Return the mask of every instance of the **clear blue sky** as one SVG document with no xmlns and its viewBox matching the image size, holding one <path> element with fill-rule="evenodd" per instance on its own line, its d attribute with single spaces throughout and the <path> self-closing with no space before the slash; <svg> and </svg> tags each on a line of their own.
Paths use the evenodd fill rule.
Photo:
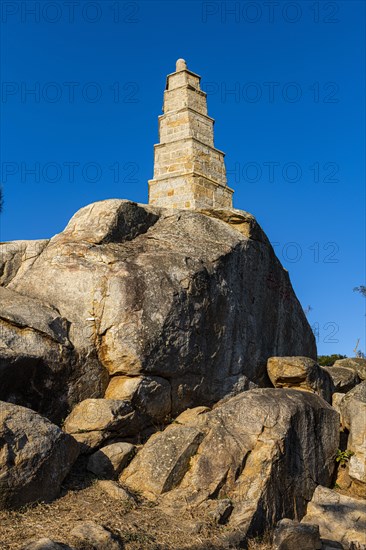
<svg viewBox="0 0 366 550">
<path fill-rule="evenodd" d="M 189 68 L 202 76 L 202 86 L 208 93 L 209 114 L 216 119 L 214 144 L 225 152 L 229 185 L 235 189 L 234 206 L 254 214 L 275 246 L 278 256 L 289 273 L 296 292 L 304 307 L 310 305 L 309 322 L 317 328 L 319 353 L 342 353 L 350 355 L 358 337 L 365 352 L 365 300 L 351 289 L 365 282 L 365 163 L 365 82 L 365 5 L 364 1 L 328 2 L 321 1 L 265 2 L 137 1 L 83 1 L 67 3 L 60 1 L 2 2 L 1 114 L 2 136 L 1 164 L 5 201 L 1 222 L 1 240 L 46 238 L 60 232 L 74 213 L 89 202 L 115 197 L 147 202 L 147 180 L 153 176 L 153 144 L 157 142 L 157 118 L 161 110 L 166 75 L 174 71 L 176 58 L 185 57 Z"/>
</svg>

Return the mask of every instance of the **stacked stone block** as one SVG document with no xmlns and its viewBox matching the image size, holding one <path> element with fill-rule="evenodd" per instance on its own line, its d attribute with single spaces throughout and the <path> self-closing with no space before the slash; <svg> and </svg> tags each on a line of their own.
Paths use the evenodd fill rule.
<svg viewBox="0 0 366 550">
<path fill-rule="evenodd" d="M 149 181 L 149 203 L 157 206 L 179 208 L 191 208 L 196 209 L 214 207 L 232 207 L 232 190 L 226 185 L 226 173 L 224 161 L 224 153 L 214 147 L 213 119 L 207 115 L 206 95 L 200 88 L 200 77 L 187 69 L 185 60 L 178 60 L 175 73 L 168 75 L 164 99 L 163 115 L 159 116 L 159 144 L 155 145 L 154 156 L 154 178 Z"/>
</svg>

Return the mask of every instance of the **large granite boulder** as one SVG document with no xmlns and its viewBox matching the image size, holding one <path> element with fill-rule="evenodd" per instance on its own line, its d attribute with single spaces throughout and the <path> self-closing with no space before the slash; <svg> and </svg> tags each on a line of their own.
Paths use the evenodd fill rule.
<svg viewBox="0 0 366 550">
<path fill-rule="evenodd" d="M 11 402 L 33 409 L 57 423 L 61 422 L 66 416 L 70 408 L 84 398 L 96 394 L 102 394 L 108 381 L 107 372 L 98 361 L 95 351 L 81 357 L 74 348 L 69 338 L 69 323 L 55 308 L 40 300 L 20 294 L 8 288 L 0 287 L 0 400 Z"/>
<path fill-rule="evenodd" d="M 313 393 L 287 389 L 253 389 L 226 400 L 209 411 L 202 408 L 182 414 L 166 430 L 153 435 L 121 474 L 120 480 L 128 489 L 156 502 L 168 513 L 179 514 L 188 509 L 191 517 L 204 518 L 208 507 L 211 513 L 223 509 L 232 529 L 239 529 L 242 534 L 250 536 L 272 527 L 283 517 L 291 518 L 303 516 L 317 484 L 330 484 L 334 468 L 336 451 L 339 444 L 339 414 L 321 398 Z"/>
<path fill-rule="evenodd" d="M 293 291 L 287 271 L 282 267 L 265 235 L 253 217 L 245 212 L 232 210 L 198 212 L 163 209 L 115 199 L 94 203 L 77 212 L 64 231 L 41 245 L 34 258 L 23 269 L 14 255 L 3 255 L 4 285 L 19 293 L 49 303 L 70 323 L 68 336 L 80 358 L 97 355 L 99 363 L 113 376 L 163 378 L 170 386 L 170 393 L 159 383 L 170 398 L 170 410 L 163 413 L 175 415 L 187 407 L 213 403 L 226 395 L 267 383 L 266 363 L 269 356 L 301 355 L 316 359 L 315 339 L 301 307 Z M 98 388 L 83 397 L 103 397 L 99 392 L 104 383 L 104 378 Z M 150 384 L 151 391 L 156 391 L 156 385 Z M 158 411 L 158 422 L 163 415 Z"/>
<path fill-rule="evenodd" d="M 279 388 L 290 388 L 313 392 L 324 398 L 327 402 L 331 402 L 332 395 L 334 388 L 331 376 L 312 359 L 307 357 L 272 357 L 268 359 L 267 366 L 268 375 L 273 385 Z"/>
<path fill-rule="evenodd" d="M 79 446 L 73 438 L 63 432 L 55 425 L 32 410 L 9 403 L 0 402 L 0 509 L 18 508 L 30 503 L 41 501 L 50 501 L 58 495 L 61 484 L 73 465 L 79 453 Z"/>
</svg>

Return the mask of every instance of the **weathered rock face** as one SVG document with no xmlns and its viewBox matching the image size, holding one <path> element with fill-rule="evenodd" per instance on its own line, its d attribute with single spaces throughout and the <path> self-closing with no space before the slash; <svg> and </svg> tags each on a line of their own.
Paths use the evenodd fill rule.
<svg viewBox="0 0 366 550">
<path fill-rule="evenodd" d="M 17 508 L 29 503 L 40 501 L 50 501 L 57 496 L 62 482 L 79 454 L 79 447 L 76 441 L 53 424 L 33 411 L 13 404 L 0 402 L 0 508 Z"/>
<path fill-rule="evenodd" d="M 284 387 L 313 392 L 324 398 L 327 402 L 331 402 L 332 393 L 334 389 L 332 379 L 326 371 L 317 365 L 315 361 L 307 357 L 270 357 L 267 363 L 267 369 L 269 377 L 274 386 L 280 388 Z"/>
<path fill-rule="evenodd" d="M 39 300 L 22 295 L 8 288 L 0 287 L 0 400 L 7 401 L 34 409 L 58 424 L 66 415 L 70 407 L 79 402 L 86 394 L 102 392 L 106 385 L 106 372 L 92 352 L 88 356 L 80 357 L 73 347 L 68 336 L 69 323 L 56 309 Z"/>
<path fill-rule="evenodd" d="M 339 404 L 341 414 L 342 424 L 349 430 L 348 449 L 354 453 L 351 457 L 349 464 L 349 473 L 350 477 L 366 485 L 366 435 L 365 431 L 366 427 L 366 381 L 364 381 L 346 394 Z"/>
<path fill-rule="evenodd" d="M 324 371 L 328 372 L 333 382 L 334 388 L 334 392 L 346 393 L 356 386 L 361 381 L 358 375 L 356 370 L 348 367 L 330 366 L 332 367 L 323 367 Z"/>
<path fill-rule="evenodd" d="M 149 499 L 158 500 L 163 509 L 175 514 L 187 507 L 197 516 L 204 514 L 208 504 L 220 506 L 229 498 L 232 504 L 229 521 L 232 527 L 240 527 L 241 531 L 251 535 L 273 525 L 282 517 L 301 518 L 317 484 L 330 482 L 334 466 L 334 460 L 339 441 L 339 415 L 323 399 L 312 393 L 292 390 L 268 389 L 254 389 L 235 396 L 216 406 L 212 411 L 206 412 L 201 408 L 196 412 L 184 413 L 171 425 L 162 432 L 153 435 L 120 476 L 120 481 L 133 491 L 137 491 Z"/>
<path fill-rule="evenodd" d="M 321 538 L 326 549 L 328 541 L 330 547 L 338 548 L 337 543 L 341 543 L 343 550 L 366 550 L 366 501 L 345 496 L 324 487 L 318 486 L 315 491 L 312 499 L 307 508 L 307 513 L 301 522 L 315 524 L 319 526 Z M 331 542 L 335 542 L 333 547 Z"/>
<path fill-rule="evenodd" d="M 80 443 L 82 451 L 87 453 L 102 445 L 104 441 L 118 437 L 127 437 L 137 433 L 140 427 L 136 413 L 129 401 L 106 399 L 88 399 L 81 402 L 77 405 L 66 419 L 64 425 L 64 430 L 75 438 Z"/>
<path fill-rule="evenodd" d="M 212 403 L 230 393 L 263 383 L 266 379 L 266 360 L 272 355 L 303 355 L 316 358 L 316 350 L 314 337 L 292 288 L 288 275 L 276 257 L 268 240 L 252 216 L 244 212 L 230 209 L 203 213 L 155 208 L 121 200 L 107 200 L 84 207 L 74 216 L 65 230 L 46 243 L 26 270 L 7 267 L 14 260 L 8 259 L 3 270 L 7 287 L 50 304 L 70 323 L 69 338 L 80 357 L 98 356 L 99 363 L 113 376 L 155 377 L 166 380 L 170 386 L 170 412 L 174 415 L 190 406 Z M 94 386 L 85 390 L 84 397 L 102 397 Z"/>
</svg>

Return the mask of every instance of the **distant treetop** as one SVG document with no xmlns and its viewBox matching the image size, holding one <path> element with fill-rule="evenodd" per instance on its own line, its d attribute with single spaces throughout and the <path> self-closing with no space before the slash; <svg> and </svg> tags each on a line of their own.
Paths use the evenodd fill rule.
<svg viewBox="0 0 366 550">
<path fill-rule="evenodd" d="M 337 354 L 333 354 L 331 355 L 324 355 L 318 356 L 318 364 L 321 366 L 332 366 L 335 362 L 337 360 L 346 358 L 346 355 Z"/>
</svg>

